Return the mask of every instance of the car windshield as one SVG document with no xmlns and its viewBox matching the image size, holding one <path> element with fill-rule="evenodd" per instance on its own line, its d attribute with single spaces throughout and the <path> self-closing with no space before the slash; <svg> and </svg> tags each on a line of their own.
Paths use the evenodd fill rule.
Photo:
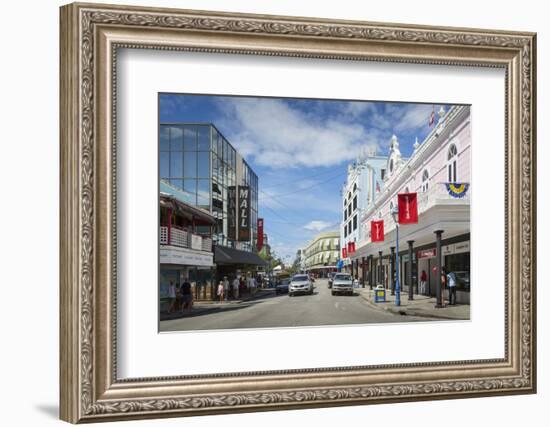
<svg viewBox="0 0 550 427">
<path fill-rule="evenodd" d="M 333 278 L 336 280 L 351 280 L 351 276 L 348 274 L 338 274 Z"/>
<path fill-rule="evenodd" d="M 295 276 L 294 276 L 292 280 L 295 281 L 307 281 L 308 279 L 306 275 L 297 275 Z"/>
</svg>

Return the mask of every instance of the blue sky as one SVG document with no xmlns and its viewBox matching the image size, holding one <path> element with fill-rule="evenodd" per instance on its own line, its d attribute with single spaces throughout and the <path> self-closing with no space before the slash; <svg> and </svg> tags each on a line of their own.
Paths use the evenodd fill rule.
<svg viewBox="0 0 550 427">
<path fill-rule="evenodd" d="M 430 131 L 429 118 L 433 108 L 438 112 L 440 105 L 407 103 L 223 96 L 178 94 L 162 94 L 159 100 L 160 122 L 211 122 L 217 127 L 253 168 L 259 177 L 259 216 L 265 218 L 265 230 L 274 251 L 289 261 L 293 260 L 297 249 L 303 247 L 318 232 L 338 229 L 341 216 L 341 189 L 346 179 L 347 167 L 363 150 L 376 150 L 378 155 L 387 155 L 391 136 L 396 133 L 403 157 L 410 157 L 416 137 L 421 143 Z"/>
</svg>

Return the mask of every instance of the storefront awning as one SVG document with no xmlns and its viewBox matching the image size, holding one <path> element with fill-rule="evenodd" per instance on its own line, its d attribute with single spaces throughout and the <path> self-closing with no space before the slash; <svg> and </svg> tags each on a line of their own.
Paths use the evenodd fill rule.
<svg viewBox="0 0 550 427">
<path fill-rule="evenodd" d="M 232 248 L 219 246 L 215 246 L 214 257 L 214 262 L 217 264 L 233 264 L 264 265 L 267 263 L 263 259 L 256 254 L 252 252 L 243 251 Z"/>
</svg>

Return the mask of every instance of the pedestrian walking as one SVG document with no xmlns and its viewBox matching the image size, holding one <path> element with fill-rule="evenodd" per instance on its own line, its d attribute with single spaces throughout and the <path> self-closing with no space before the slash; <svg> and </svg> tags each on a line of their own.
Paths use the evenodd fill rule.
<svg viewBox="0 0 550 427">
<path fill-rule="evenodd" d="M 238 277 L 235 277 L 232 284 L 233 296 L 233 298 L 238 299 L 239 297 L 239 291 L 240 281 Z"/>
<path fill-rule="evenodd" d="M 189 279 L 185 278 L 183 283 L 181 286 L 182 299 L 183 303 L 182 305 L 181 312 L 183 312 L 185 308 L 186 309 L 191 310 L 193 305 L 193 298 L 191 284 L 188 280 Z"/>
<path fill-rule="evenodd" d="M 425 270 L 422 270 L 420 280 L 420 293 L 423 295 L 427 295 L 427 274 Z"/>
<path fill-rule="evenodd" d="M 239 290 L 238 292 L 242 299 L 243 295 L 244 296 L 246 289 L 246 285 L 244 276 L 241 276 L 239 280 Z"/>
<path fill-rule="evenodd" d="M 169 314 L 173 312 L 175 308 L 176 300 L 176 287 L 173 282 L 174 281 L 170 281 L 169 284 L 169 305 L 168 312 Z"/>
<path fill-rule="evenodd" d="M 253 295 L 256 293 L 256 289 L 257 285 L 256 279 L 252 276 L 250 276 L 248 280 L 248 286 L 250 294 Z"/>
<path fill-rule="evenodd" d="M 455 273 L 451 271 L 447 275 L 447 282 L 449 293 L 449 305 L 456 305 L 456 277 Z"/>
<path fill-rule="evenodd" d="M 217 292 L 218 299 L 221 304 L 224 300 L 225 289 L 223 280 L 222 282 L 221 280 L 218 285 Z"/>
<path fill-rule="evenodd" d="M 230 287 L 230 283 L 227 277 L 228 276 L 224 276 L 223 282 L 224 290 L 224 296 L 225 300 L 227 300 L 229 299 Z"/>
</svg>

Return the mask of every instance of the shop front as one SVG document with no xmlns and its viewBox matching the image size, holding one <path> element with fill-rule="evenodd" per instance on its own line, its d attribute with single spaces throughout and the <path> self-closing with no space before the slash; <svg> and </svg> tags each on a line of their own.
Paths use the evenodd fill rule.
<svg viewBox="0 0 550 427">
<path fill-rule="evenodd" d="M 470 304 L 470 240 L 465 240 L 460 242 L 444 244 L 442 247 L 442 265 L 447 272 L 454 272 L 457 279 L 457 303 Z M 419 282 L 422 276 L 422 272 L 426 272 L 427 280 L 426 295 L 435 296 L 436 292 L 435 285 L 437 282 L 437 273 L 436 248 L 434 243 L 433 247 L 422 248 L 416 252 L 417 260 L 417 281 Z"/>
<path fill-rule="evenodd" d="M 160 252 L 160 269 L 159 274 L 161 311 L 167 309 L 169 294 L 169 286 L 171 281 L 175 286 L 179 286 L 187 280 L 191 284 L 193 296 L 195 300 L 209 300 L 213 298 L 214 292 L 214 286 L 213 275 L 214 271 L 213 254 L 210 252 L 201 252 L 183 248 L 173 247 L 161 247 Z"/>
<path fill-rule="evenodd" d="M 256 253 L 228 247 L 216 245 L 214 249 L 214 258 L 216 267 L 215 272 L 216 283 L 226 277 L 230 280 L 244 276 L 259 276 L 260 272 L 263 273 L 267 263 Z"/>
</svg>

